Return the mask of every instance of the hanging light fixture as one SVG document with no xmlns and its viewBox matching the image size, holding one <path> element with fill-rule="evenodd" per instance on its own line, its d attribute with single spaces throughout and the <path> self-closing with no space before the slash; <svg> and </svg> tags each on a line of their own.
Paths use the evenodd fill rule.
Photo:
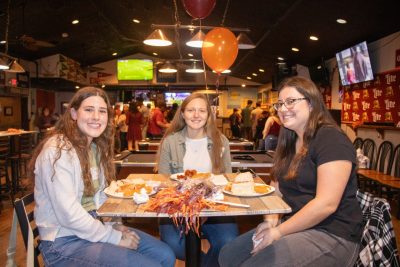
<svg viewBox="0 0 400 267">
<path fill-rule="evenodd" d="M 165 63 L 160 67 L 158 71 L 162 73 L 176 73 L 177 71 L 176 67 L 168 61 L 165 62 L 167 63 Z"/>
<path fill-rule="evenodd" d="M 203 42 L 205 35 L 202 30 L 200 30 L 189 40 L 191 41 L 186 42 L 186 45 L 191 47 L 200 48 L 203 46 Z"/>
<path fill-rule="evenodd" d="M 8 70 L 10 66 L 9 67 L 10 62 L 9 64 L 9 58 L 4 55 L 0 55 L 0 70 Z"/>
<path fill-rule="evenodd" d="M 143 42 L 144 44 L 152 46 L 168 46 L 172 44 L 172 43 L 161 30 L 162 29 L 155 29 Z"/>
<path fill-rule="evenodd" d="M 241 32 L 237 37 L 238 44 L 238 48 L 241 49 L 254 49 L 256 47 L 255 45 L 250 39 L 245 32 Z"/>
<path fill-rule="evenodd" d="M 14 59 L 11 64 L 10 68 L 8 70 L 4 70 L 7 72 L 20 73 L 24 73 L 25 71 L 23 67 L 18 63 L 16 59 Z"/>
<path fill-rule="evenodd" d="M 186 72 L 191 73 L 202 73 L 205 71 L 201 68 L 198 68 L 196 64 L 196 61 L 194 61 L 192 67 L 185 70 Z"/>
</svg>

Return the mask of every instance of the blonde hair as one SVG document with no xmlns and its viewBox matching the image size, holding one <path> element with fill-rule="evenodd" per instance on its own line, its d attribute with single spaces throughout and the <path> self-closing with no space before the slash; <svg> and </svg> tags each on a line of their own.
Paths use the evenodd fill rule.
<svg viewBox="0 0 400 267">
<path fill-rule="evenodd" d="M 212 165 L 212 169 L 213 173 L 221 173 L 225 172 L 224 165 L 221 157 L 223 146 L 222 138 L 222 134 L 217 128 L 213 112 L 209 101 L 206 95 L 199 93 L 193 93 L 184 100 L 181 105 L 178 109 L 172 121 L 170 127 L 166 131 L 161 141 L 159 149 L 157 153 L 157 162 L 155 170 L 157 171 L 160 159 L 160 151 L 162 144 L 166 137 L 182 130 L 186 127 L 186 123 L 184 119 L 182 114 L 187 106 L 192 100 L 197 99 L 201 99 L 205 101 L 207 108 L 208 116 L 204 129 L 207 137 L 211 139 L 213 144 L 212 149 L 210 154 Z"/>
</svg>

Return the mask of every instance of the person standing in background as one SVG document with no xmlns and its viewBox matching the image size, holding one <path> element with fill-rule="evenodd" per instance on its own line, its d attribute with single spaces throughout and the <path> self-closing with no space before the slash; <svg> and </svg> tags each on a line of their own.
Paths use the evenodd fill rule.
<svg viewBox="0 0 400 267">
<path fill-rule="evenodd" d="M 269 115 L 270 114 L 266 122 L 265 121 L 265 126 L 263 132 L 263 138 L 265 142 L 265 151 L 271 150 L 275 150 L 277 145 L 278 139 L 279 134 L 281 126 L 281 122 L 279 118 L 276 113 L 276 111 L 272 106 L 270 109 Z"/>
<path fill-rule="evenodd" d="M 142 139 L 142 134 L 141 136 L 143 121 L 143 116 L 141 112 L 139 110 L 138 103 L 131 103 L 130 106 L 130 111 L 129 115 L 127 119 L 128 131 L 127 135 L 128 145 L 128 150 L 133 150 L 133 146 L 136 151 L 140 150 L 139 149 L 139 143 Z"/>
<path fill-rule="evenodd" d="M 170 123 L 173 119 L 178 108 L 178 105 L 175 101 L 172 105 L 171 109 L 168 113 L 167 117 L 166 118 L 167 122 Z"/>
<path fill-rule="evenodd" d="M 261 107 L 261 103 L 260 102 L 256 102 L 256 108 L 251 111 L 251 115 L 252 129 L 253 138 L 255 141 L 259 138 L 256 138 L 256 131 L 258 119 L 263 111 Z"/>
<path fill-rule="evenodd" d="M 257 149 L 258 150 L 265 150 L 265 141 L 263 138 L 263 131 L 267 120 L 269 116 L 269 112 L 267 111 L 263 111 L 259 117 L 257 121 L 257 124 L 255 138 L 254 143 L 255 141 L 255 146 Z"/>
<path fill-rule="evenodd" d="M 120 131 L 119 124 L 118 124 L 121 113 L 120 105 L 115 105 L 114 110 L 114 125 L 115 129 L 114 140 L 115 144 L 114 142 L 115 153 L 119 153 L 121 152 L 121 148 Z"/>
<path fill-rule="evenodd" d="M 170 125 L 166 120 L 164 116 L 164 111 L 165 113 L 166 108 L 164 103 L 160 103 L 153 111 L 151 117 L 149 121 L 148 133 L 151 139 L 152 138 L 161 138 L 163 134 L 163 131 L 169 127 Z"/>
<path fill-rule="evenodd" d="M 150 112 L 150 108 L 149 108 L 145 105 L 144 105 L 142 100 L 140 100 L 139 103 L 140 112 L 142 113 L 143 118 L 142 135 L 142 139 L 146 139 L 147 137 L 147 132 L 149 120 Z"/>
<path fill-rule="evenodd" d="M 248 100 L 247 102 L 247 106 L 242 110 L 242 120 L 243 124 L 242 131 L 242 137 L 248 140 L 252 140 L 252 128 L 251 113 L 253 109 L 252 106 L 253 101 L 252 100 Z"/>
<path fill-rule="evenodd" d="M 241 122 L 241 117 L 239 113 L 237 108 L 234 108 L 232 113 L 229 118 L 231 130 L 232 132 L 232 137 L 236 138 L 240 138 L 241 136 L 240 126 Z"/>
<path fill-rule="evenodd" d="M 123 106 L 123 110 L 120 116 L 119 117 L 118 124 L 120 131 L 121 150 L 122 151 L 126 150 L 128 148 L 127 139 L 128 126 L 127 123 L 127 118 L 129 115 L 129 104 L 124 104 Z"/>
</svg>

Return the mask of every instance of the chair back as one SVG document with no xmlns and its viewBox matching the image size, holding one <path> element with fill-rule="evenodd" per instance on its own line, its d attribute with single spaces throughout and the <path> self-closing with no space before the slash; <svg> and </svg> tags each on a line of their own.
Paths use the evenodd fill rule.
<svg viewBox="0 0 400 267">
<path fill-rule="evenodd" d="M 363 142 L 362 138 L 358 137 L 353 141 L 353 146 L 356 151 L 359 147 L 361 150 L 363 143 Z"/>
<path fill-rule="evenodd" d="M 395 147 L 392 160 L 392 168 L 391 175 L 395 176 L 400 178 L 400 144 Z"/>
<path fill-rule="evenodd" d="M 11 189 L 10 177 L 9 176 L 8 171 L 8 167 L 10 152 L 10 142 L 9 137 L 0 137 L 0 197 L 1 198 L 3 190 L 5 193 L 6 191 Z M 5 183 L 2 183 L 1 181 L 5 181 Z"/>
<path fill-rule="evenodd" d="M 32 231 L 34 240 L 33 239 L 34 251 L 34 266 L 39 267 L 38 255 L 40 254 L 40 250 L 38 248 L 40 241 L 39 235 L 39 231 L 37 227 L 34 223 L 34 212 L 32 208 L 34 201 L 34 193 L 31 193 L 19 199 L 15 199 L 14 205 L 19 224 L 26 250 L 28 250 L 28 241 L 29 231 Z M 32 209 L 29 213 L 27 210 L 29 204 L 29 210 Z"/>
<path fill-rule="evenodd" d="M 374 165 L 373 166 L 374 161 L 374 157 L 375 147 L 376 146 L 374 141 L 371 139 L 368 138 L 363 141 L 363 144 L 362 149 L 364 155 L 369 158 L 370 162 L 369 168 L 371 169 Z"/>
<path fill-rule="evenodd" d="M 366 192 L 357 191 L 357 197 L 363 216 L 363 223 L 364 227 L 360 245 L 359 255 L 354 266 L 399 266 L 399 259 L 395 234 L 393 228 L 390 211 L 390 204 L 384 199 L 375 197 L 371 194 Z"/>
<path fill-rule="evenodd" d="M 18 150 L 20 157 L 26 156 L 24 157 L 26 157 L 31 155 L 33 146 L 33 136 L 30 134 L 23 134 L 19 136 L 19 147 L 18 145 L 19 152 Z"/>
<path fill-rule="evenodd" d="M 389 141 L 385 141 L 383 142 L 382 142 L 378 149 L 378 151 L 375 163 L 374 169 L 382 173 L 384 173 L 390 175 L 392 166 L 393 154 L 393 144 Z"/>
</svg>

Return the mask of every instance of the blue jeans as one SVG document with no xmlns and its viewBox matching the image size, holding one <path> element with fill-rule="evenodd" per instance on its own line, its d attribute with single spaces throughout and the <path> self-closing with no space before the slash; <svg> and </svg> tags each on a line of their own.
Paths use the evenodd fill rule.
<svg viewBox="0 0 400 267">
<path fill-rule="evenodd" d="M 173 267 L 175 263 L 175 259 L 174 252 L 165 244 L 150 235 L 136 229 L 132 229 L 140 236 L 139 248 L 136 250 L 129 249 L 108 243 L 96 242 L 91 242 L 75 236 L 60 237 L 55 239 L 54 242 L 50 241 L 42 240 L 39 247 L 43 257 L 46 266 L 69 267 L 73 267 L 77 266 L 81 267 L 110 266 L 116 266 L 121 267 L 125 266 L 160 267 Z"/>
<path fill-rule="evenodd" d="M 256 230 L 252 230 L 240 236 L 222 248 L 219 258 L 220 267 L 234 267 L 238 266 L 245 267 L 271 266 L 278 267 L 304 267 L 335 266 L 352 267 L 357 258 L 359 251 L 359 245 L 353 242 L 321 230 L 309 229 L 296 233 L 287 235 L 269 245 L 254 255 L 250 253 L 253 248 L 252 236 Z"/>
<path fill-rule="evenodd" d="M 274 135 L 268 135 L 267 137 L 266 135 L 265 142 L 265 151 L 271 150 L 275 150 L 277 145 L 278 137 Z"/>
<path fill-rule="evenodd" d="M 206 237 L 210 244 L 210 248 L 206 254 L 201 256 L 201 265 L 209 267 L 218 267 L 218 256 L 221 249 L 225 244 L 234 239 L 239 235 L 239 230 L 234 218 L 228 217 L 210 217 L 201 227 L 202 234 Z M 160 222 L 159 228 L 161 240 L 167 243 L 173 250 L 177 258 L 181 260 L 185 260 L 185 235 L 180 233 L 179 229 L 174 225 L 170 219 L 162 219 Z"/>
</svg>

